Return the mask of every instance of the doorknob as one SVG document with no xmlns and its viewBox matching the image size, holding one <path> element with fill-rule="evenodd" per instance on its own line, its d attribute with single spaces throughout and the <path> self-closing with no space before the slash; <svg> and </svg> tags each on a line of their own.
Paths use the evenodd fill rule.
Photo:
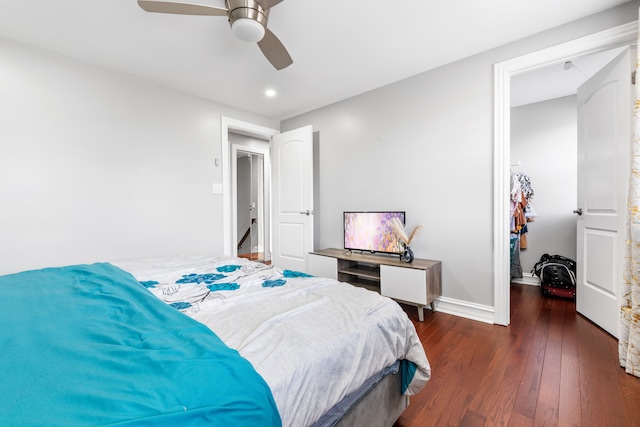
<svg viewBox="0 0 640 427">
<path fill-rule="evenodd" d="M 579 215 L 580 217 L 583 213 L 581 208 L 580 208 L 576 210 L 573 210 L 573 213 L 575 213 Z"/>
<path fill-rule="evenodd" d="M 312 214 L 313 212 L 309 210 L 305 210 L 307 211 L 300 212 L 300 214 L 306 215 L 308 216 Z"/>
</svg>

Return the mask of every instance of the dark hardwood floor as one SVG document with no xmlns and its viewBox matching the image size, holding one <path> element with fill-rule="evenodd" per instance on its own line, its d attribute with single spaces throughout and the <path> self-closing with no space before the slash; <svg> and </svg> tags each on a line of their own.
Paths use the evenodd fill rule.
<svg viewBox="0 0 640 427">
<path fill-rule="evenodd" d="M 574 301 L 541 297 L 539 287 L 513 284 L 511 288 L 511 325 L 506 327 L 487 324 L 441 313 L 425 311 L 425 322 L 418 322 L 415 308 L 404 307 L 415 325 L 432 367 L 432 379 L 418 395 L 412 397 L 410 405 L 393 427 L 454 426 L 573 426 L 615 427 L 640 426 L 640 379 L 626 374 L 617 361 L 617 340 L 576 312 Z"/>
</svg>

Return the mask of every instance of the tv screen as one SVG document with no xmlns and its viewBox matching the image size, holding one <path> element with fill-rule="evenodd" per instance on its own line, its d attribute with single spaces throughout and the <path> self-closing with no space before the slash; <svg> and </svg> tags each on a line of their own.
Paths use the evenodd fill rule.
<svg viewBox="0 0 640 427">
<path fill-rule="evenodd" d="M 404 246 L 398 239 L 391 226 L 389 221 L 395 217 L 399 218 L 403 225 L 405 224 L 405 212 L 399 211 L 375 212 L 344 212 L 344 248 L 348 250 L 352 250 L 396 254 L 400 254 L 404 251 Z"/>
</svg>

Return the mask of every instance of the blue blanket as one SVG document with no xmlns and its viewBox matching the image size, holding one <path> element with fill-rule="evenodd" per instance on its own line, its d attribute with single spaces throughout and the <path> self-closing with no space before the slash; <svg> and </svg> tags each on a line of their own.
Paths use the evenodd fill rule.
<svg viewBox="0 0 640 427">
<path fill-rule="evenodd" d="M 152 295 L 128 273 L 109 264 L 101 263 L 31 271 L 0 277 L 0 384 L 0 412 L 3 425 L 38 425 L 57 426 L 92 425 L 179 426 L 202 425 L 231 426 L 280 426 L 281 422 L 270 389 L 248 361 L 227 346 L 209 329 L 172 308 Z"/>
</svg>

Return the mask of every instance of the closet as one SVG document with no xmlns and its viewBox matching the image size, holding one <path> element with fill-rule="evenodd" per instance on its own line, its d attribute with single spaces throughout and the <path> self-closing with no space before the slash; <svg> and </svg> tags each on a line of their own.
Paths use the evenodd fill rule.
<svg viewBox="0 0 640 427">
<path fill-rule="evenodd" d="M 557 254 L 576 259 L 576 216 L 573 212 L 577 206 L 577 120 L 576 97 L 574 95 L 557 99 L 511 108 L 510 172 L 517 174 L 526 174 L 530 179 L 530 183 L 535 191 L 533 202 L 537 216 L 535 222 L 527 222 L 526 247 L 519 255 L 524 277 L 513 281 L 535 285 L 539 282 L 530 273 L 533 267 L 543 254 Z M 505 203 L 512 196 L 504 195 Z"/>
</svg>

